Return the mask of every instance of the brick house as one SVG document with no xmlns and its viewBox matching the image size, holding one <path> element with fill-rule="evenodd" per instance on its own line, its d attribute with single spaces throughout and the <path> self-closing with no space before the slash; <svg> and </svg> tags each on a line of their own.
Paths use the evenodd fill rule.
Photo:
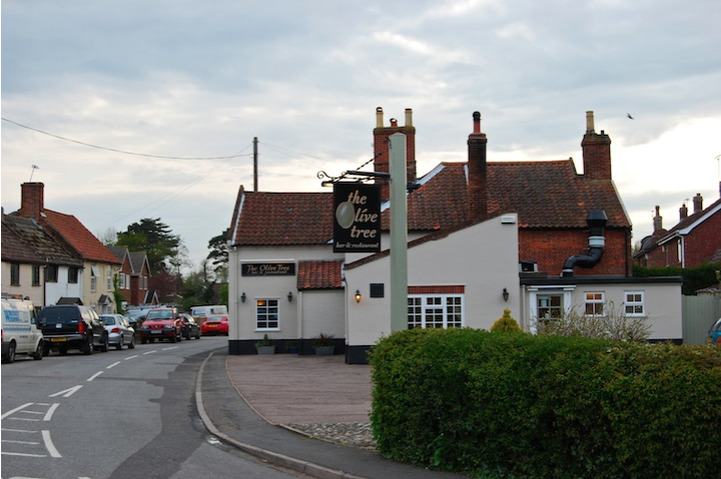
<svg viewBox="0 0 721 479">
<path fill-rule="evenodd" d="M 116 312 L 116 307 L 113 298 L 114 289 L 113 278 L 122 264 L 120 260 L 74 216 L 44 208 L 44 183 L 33 182 L 21 184 L 21 208 L 12 215 L 33 219 L 39 224 L 61 245 L 82 261 L 82 266 L 79 271 L 78 280 L 81 287 L 81 300 L 83 304 L 93 307 L 99 314 Z M 55 304 L 61 298 L 46 298 L 46 304 Z"/>
<path fill-rule="evenodd" d="M 663 229 L 663 219 L 660 213 L 660 208 L 656 205 L 656 214 L 654 218 L 654 230 L 652 234 L 644 238 L 641 242 L 641 248 L 634 255 L 634 262 L 640 266 L 649 267 L 665 267 L 670 266 L 686 268 L 698 267 L 710 262 L 721 262 L 721 199 L 717 200 L 706 208 L 703 207 L 703 197 L 698 192 L 693 198 L 693 212 L 689 215 L 688 208 L 684 202 L 679 209 L 679 222 L 669 230 Z"/>
<path fill-rule="evenodd" d="M 150 275 L 149 269 L 149 262 L 145 252 L 130 252 L 127 247 L 121 246 L 110 246 L 109 248 L 117 258 L 123 262 L 118 272 L 118 290 L 125 300 L 127 306 L 138 306 L 146 304 L 150 304 L 153 302 L 147 300 Z"/>
<path fill-rule="evenodd" d="M 405 126 L 393 119 L 385 127 L 382 108 L 376 110 L 373 163 L 375 173 L 388 173 L 390 164 L 389 137 L 399 132 L 405 135 L 408 226 L 408 327 L 438 327 L 465 326 L 488 329 L 507 307 L 526 330 L 535 319 L 575 307 L 586 308 L 598 300 L 624 303 L 630 298 L 638 301 L 636 310 L 652 318 L 655 339 L 679 340 L 680 336 L 680 279 L 651 280 L 642 283 L 632 280 L 631 224 L 611 177 L 610 137 L 603 131 L 595 133 L 593 113 L 588 111 L 582 143 L 584 172 L 579 175 L 572 159 L 557 161 L 487 162 L 487 136 L 481 130 L 480 114 L 474 113 L 472 131 L 468 138 L 468 162 L 461 163 L 442 162 L 422 177 L 416 177 L 415 132 L 410 108 L 405 111 Z M 253 354 L 255 341 L 266 334 L 278 340 L 300 340 L 302 350 L 318 332 L 334 334 L 348 362 L 364 362 L 365 352 L 383 334 L 391 333 L 388 303 L 389 250 L 371 254 L 332 252 L 334 212 L 332 193 L 276 193 L 249 191 L 240 186 L 229 232 L 229 293 L 231 328 L 229 347 L 230 354 Z M 381 183 L 382 244 L 388 245 L 390 220 L 389 189 Z M 591 227 L 587 220 L 595 215 L 602 216 L 601 227 Z"/>
</svg>

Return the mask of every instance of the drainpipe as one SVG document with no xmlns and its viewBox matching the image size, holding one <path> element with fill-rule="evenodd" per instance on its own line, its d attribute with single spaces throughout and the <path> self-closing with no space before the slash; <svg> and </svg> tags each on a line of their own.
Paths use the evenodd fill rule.
<svg viewBox="0 0 721 479">
<path fill-rule="evenodd" d="M 576 266 L 584 268 L 592 268 L 601 260 L 604 250 L 605 245 L 604 228 L 607 222 L 607 216 L 604 210 L 590 210 L 586 220 L 589 228 L 589 240 L 587 252 L 569 257 L 563 265 L 561 277 L 569 277 L 573 276 L 573 268 Z"/>
</svg>

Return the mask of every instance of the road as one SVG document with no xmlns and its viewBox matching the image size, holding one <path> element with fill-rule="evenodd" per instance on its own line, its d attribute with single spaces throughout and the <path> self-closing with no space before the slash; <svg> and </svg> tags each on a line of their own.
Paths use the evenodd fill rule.
<svg viewBox="0 0 721 479">
<path fill-rule="evenodd" d="M 19 358 L 14 364 L 2 364 L 2 438 L 0 472 L 2 478 L 65 479 L 137 479 L 246 478 L 281 479 L 307 477 L 291 471 L 279 470 L 218 442 L 204 427 L 196 411 L 194 395 L 195 381 L 200 365 L 211 351 L 227 352 L 227 338 L 204 337 L 176 343 L 137 344 L 135 349 L 85 355 L 72 351 L 62 357 L 55 352 L 39 361 Z"/>
</svg>

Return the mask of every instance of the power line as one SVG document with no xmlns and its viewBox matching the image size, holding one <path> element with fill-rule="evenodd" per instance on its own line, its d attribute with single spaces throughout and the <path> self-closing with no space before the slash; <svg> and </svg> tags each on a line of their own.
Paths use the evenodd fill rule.
<svg viewBox="0 0 721 479">
<path fill-rule="evenodd" d="M 134 152 L 101 146 L 81 141 L 58 135 L 25 125 L 3 117 L 2 116 L 1 120 L 25 129 L 29 130 L 58 139 L 97 149 L 123 154 L 158 159 L 185 160 L 223 160 L 236 158 L 244 156 L 250 156 L 250 154 L 242 154 L 238 153 L 233 155 L 212 157 L 188 157 L 168 156 L 148 154 Z"/>
</svg>

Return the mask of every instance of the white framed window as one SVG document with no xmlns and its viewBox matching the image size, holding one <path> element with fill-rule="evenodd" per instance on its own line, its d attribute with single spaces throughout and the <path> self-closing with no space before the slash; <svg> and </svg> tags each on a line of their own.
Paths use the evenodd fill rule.
<svg viewBox="0 0 721 479">
<path fill-rule="evenodd" d="M 456 294 L 444 294 L 438 295 L 431 294 L 427 295 L 408 295 L 408 309 L 407 317 L 409 329 L 420 328 L 441 328 L 462 327 L 464 324 L 464 296 Z"/>
<path fill-rule="evenodd" d="M 585 315 L 592 316 L 603 316 L 604 314 L 605 292 L 584 292 L 584 311 Z"/>
<path fill-rule="evenodd" d="M 279 330 L 279 303 L 278 299 L 256 299 L 256 330 Z"/>
<path fill-rule="evenodd" d="M 107 291 L 113 291 L 113 273 L 112 268 L 109 264 L 105 269 L 106 269 L 106 287 Z"/>
<path fill-rule="evenodd" d="M 625 299 L 624 304 L 624 311 L 627 316 L 646 316 L 645 303 L 645 291 L 625 291 L 624 295 Z"/>
<path fill-rule="evenodd" d="M 126 276 L 125 274 L 121 272 L 118 276 L 118 289 L 126 289 Z"/>
<path fill-rule="evenodd" d="M 91 292 L 96 292 L 97 288 L 97 284 L 98 272 L 97 266 L 93 264 L 91 267 L 90 288 Z"/>
<path fill-rule="evenodd" d="M 563 293 L 554 293 L 540 294 L 540 293 L 536 295 L 536 304 L 537 318 L 540 320 L 545 320 L 558 319 L 563 317 L 565 311 L 564 298 Z"/>
</svg>

